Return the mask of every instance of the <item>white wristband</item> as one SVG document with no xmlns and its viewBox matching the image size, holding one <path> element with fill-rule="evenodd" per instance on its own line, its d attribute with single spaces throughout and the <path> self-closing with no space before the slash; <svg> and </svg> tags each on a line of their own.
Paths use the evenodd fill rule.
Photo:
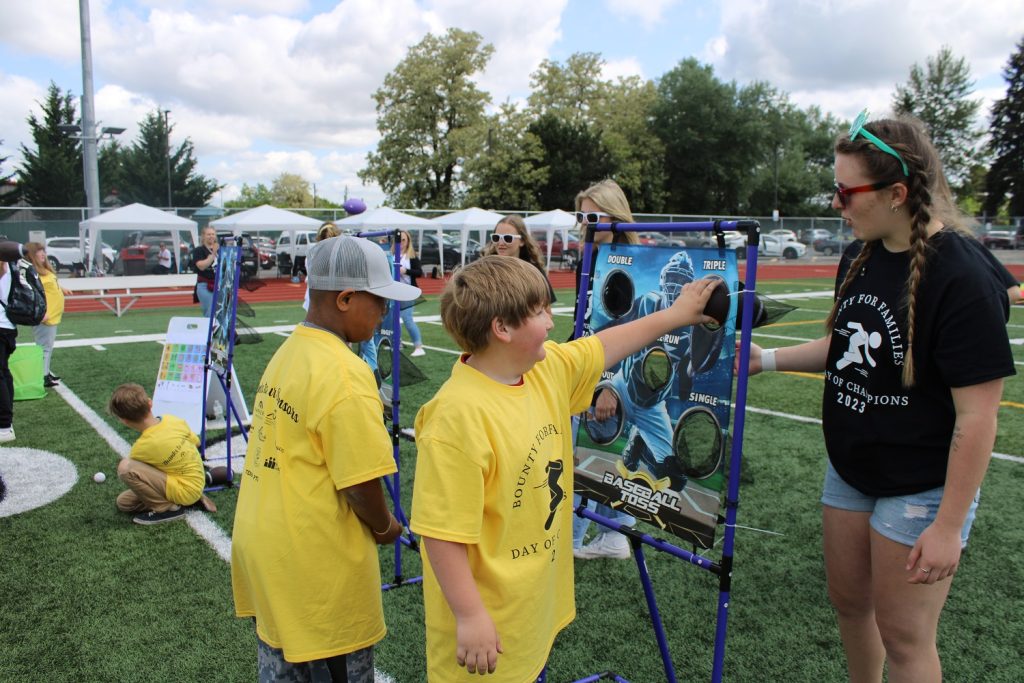
<svg viewBox="0 0 1024 683">
<path fill-rule="evenodd" d="M 771 349 L 762 349 L 761 356 L 761 364 L 763 372 L 772 371 L 776 371 L 776 355 L 777 349 L 773 348 Z"/>
</svg>

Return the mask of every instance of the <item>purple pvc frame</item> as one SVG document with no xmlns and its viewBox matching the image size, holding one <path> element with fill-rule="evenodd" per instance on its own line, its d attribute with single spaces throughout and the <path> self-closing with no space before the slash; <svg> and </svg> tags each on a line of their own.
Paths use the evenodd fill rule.
<svg viewBox="0 0 1024 683">
<path fill-rule="evenodd" d="M 392 360 L 391 437 L 396 471 L 393 475 L 383 478 L 393 503 L 395 516 L 403 526 L 403 532 L 394 543 L 394 573 L 393 582 L 382 584 L 382 591 L 406 585 L 422 583 L 422 576 L 407 578 L 403 577 L 402 564 L 402 546 L 406 545 L 415 552 L 419 549 L 418 541 L 409 529 L 409 521 L 401 505 L 401 470 L 399 441 L 400 435 L 400 388 L 401 337 L 400 306 L 391 305 L 391 316 L 392 342 L 391 346 Z M 401 255 L 400 230 L 388 230 L 358 233 L 358 237 L 368 238 L 377 237 L 389 237 L 393 243 L 394 271 L 394 280 L 401 281 L 400 266 Z"/>
<path fill-rule="evenodd" d="M 731 586 L 737 510 L 739 501 L 739 486 L 748 380 L 751 333 L 755 304 L 756 278 L 760 224 L 754 220 L 626 224 L 622 223 L 604 223 L 588 225 L 584 245 L 577 310 L 585 311 L 590 284 L 594 234 L 599 231 L 625 232 L 630 231 L 652 231 L 671 232 L 712 231 L 718 239 L 718 248 L 725 249 L 724 230 L 747 233 L 745 283 L 739 354 L 739 369 L 737 373 L 732 442 L 729 471 L 735 474 L 729 478 L 726 496 L 722 557 L 718 562 L 620 524 L 587 509 L 587 500 L 583 498 L 575 513 L 627 536 L 631 543 L 668 682 L 675 683 L 677 679 L 643 552 L 643 546 L 648 545 L 719 576 L 719 591 L 712 676 L 713 683 L 722 681 Z M 626 683 L 625 679 L 609 672 L 578 679 L 575 683 L 585 683 L 602 679 L 610 679 Z M 574 339 L 582 334 L 584 321 L 581 313 L 575 321 Z"/>
</svg>

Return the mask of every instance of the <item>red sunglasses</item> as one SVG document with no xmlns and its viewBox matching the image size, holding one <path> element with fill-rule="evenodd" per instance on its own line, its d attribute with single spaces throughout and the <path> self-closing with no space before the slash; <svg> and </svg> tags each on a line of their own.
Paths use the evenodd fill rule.
<svg viewBox="0 0 1024 683">
<path fill-rule="evenodd" d="M 846 208 L 849 206 L 850 196 L 857 193 L 862 193 L 876 191 L 893 185 L 896 181 L 884 181 L 870 184 L 852 187 L 843 187 L 838 183 L 834 183 L 834 194 L 838 199 L 839 203 L 842 208 Z"/>
</svg>

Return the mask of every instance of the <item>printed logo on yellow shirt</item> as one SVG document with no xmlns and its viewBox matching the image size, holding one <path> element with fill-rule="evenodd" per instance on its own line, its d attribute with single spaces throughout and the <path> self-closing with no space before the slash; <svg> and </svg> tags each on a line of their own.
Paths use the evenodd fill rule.
<svg viewBox="0 0 1024 683">
<path fill-rule="evenodd" d="M 536 434 L 532 445 L 524 460 L 514 484 L 512 510 L 526 514 L 522 521 L 528 526 L 543 524 L 543 532 L 551 532 L 558 511 L 567 497 L 563 484 L 564 464 L 560 458 L 542 452 L 549 437 L 561 435 L 555 424 L 548 424 L 541 428 Z M 553 562 L 557 539 L 560 535 L 560 528 L 553 533 L 544 533 L 542 540 L 511 548 L 511 558 L 515 560 L 542 552 L 550 552 Z M 538 499 L 542 489 L 547 489 L 547 499 Z M 545 459 L 543 474 L 539 471 L 540 465 Z M 542 531 L 535 527 L 538 536 Z"/>
</svg>

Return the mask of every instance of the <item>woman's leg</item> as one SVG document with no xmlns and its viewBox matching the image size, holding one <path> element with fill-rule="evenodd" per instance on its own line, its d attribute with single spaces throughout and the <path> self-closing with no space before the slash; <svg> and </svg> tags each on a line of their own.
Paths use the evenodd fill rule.
<svg viewBox="0 0 1024 683">
<path fill-rule="evenodd" d="M 10 429 L 13 425 L 13 411 L 14 393 L 13 378 L 9 369 L 9 358 L 16 346 L 17 331 L 4 328 L 0 328 L 0 429 Z M 15 438 L 11 435 L 9 440 Z"/>
<path fill-rule="evenodd" d="M 414 319 L 413 314 L 414 307 L 410 306 L 400 310 L 400 317 L 403 325 L 407 330 L 415 349 L 422 346 L 422 340 L 421 333 Z"/>
<path fill-rule="evenodd" d="M 196 294 L 201 306 L 202 314 L 205 317 L 209 317 L 214 298 L 214 292 L 207 288 L 205 281 L 200 280 L 196 286 Z"/>
<path fill-rule="evenodd" d="M 44 376 L 49 376 L 51 373 L 51 360 L 56 333 L 57 326 L 41 324 L 33 327 L 33 331 L 35 343 L 41 347 L 43 351 L 44 367 Z"/>
<path fill-rule="evenodd" d="M 941 667 L 936 645 L 937 624 L 951 585 L 951 579 L 938 581 L 933 584 L 909 584 L 908 580 L 917 567 L 908 572 L 905 567 L 911 547 L 893 541 L 872 530 L 871 535 L 871 551 L 874 599 L 878 629 L 884 644 L 888 665 L 888 680 L 892 683 L 942 683 Z"/>
<path fill-rule="evenodd" d="M 825 505 L 823 511 L 824 552 L 829 597 L 835 609 L 840 633 L 847 661 L 850 683 L 877 683 L 881 682 L 885 652 L 875 619 L 875 607 L 872 589 L 872 546 L 869 520 L 871 513 L 845 510 Z"/>
</svg>

